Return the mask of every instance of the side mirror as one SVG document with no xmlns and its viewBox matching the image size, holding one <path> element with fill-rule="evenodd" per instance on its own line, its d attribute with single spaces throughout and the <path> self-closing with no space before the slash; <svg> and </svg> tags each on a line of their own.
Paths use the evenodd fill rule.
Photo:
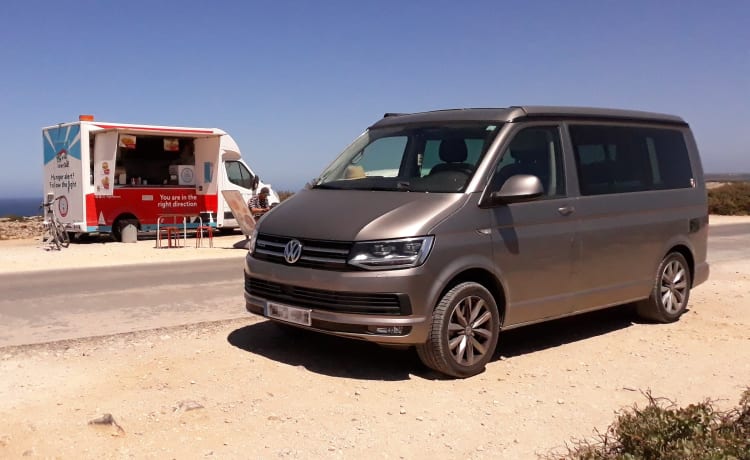
<svg viewBox="0 0 750 460">
<path fill-rule="evenodd" d="M 544 189 L 539 177 L 532 175 L 520 174 L 512 176 L 506 180 L 499 191 L 492 192 L 490 196 L 492 203 L 510 203 L 528 201 L 541 197 L 544 193 Z"/>
<path fill-rule="evenodd" d="M 252 180 L 251 185 L 251 189 L 254 191 L 256 191 L 259 185 L 260 180 L 259 177 L 260 176 L 255 175 Z"/>
</svg>

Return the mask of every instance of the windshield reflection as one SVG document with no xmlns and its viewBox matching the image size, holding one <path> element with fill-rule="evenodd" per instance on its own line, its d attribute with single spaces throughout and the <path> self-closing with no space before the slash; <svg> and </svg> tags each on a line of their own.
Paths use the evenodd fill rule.
<svg viewBox="0 0 750 460">
<path fill-rule="evenodd" d="M 464 191 L 476 168 L 500 129 L 497 124 L 474 122 L 455 124 L 442 124 L 438 126 L 409 126 L 372 129 L 366 132 L 357 139 L 325 170 L 312 188 L 329 189 L 401 191 L 447 193 Z"/>
</svg>

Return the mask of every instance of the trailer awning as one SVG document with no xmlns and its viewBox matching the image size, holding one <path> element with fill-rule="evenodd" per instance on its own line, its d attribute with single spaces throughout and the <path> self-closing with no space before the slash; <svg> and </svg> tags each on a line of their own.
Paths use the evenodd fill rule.
<svg viewBox="0 0 750 460">
<path fill-rule="evenodd" d="M 224 130 L 209 128 L 170 127 L 166 126 L 134 125 L 122 124 L 98 123 L 90 123 L 90 125 L 98 128 L 97 131 L 115 131 L 130 134 L 139 135 L 148 135 L 157 136 L 161 135 L 168 136 L 191 137 L 217 137 L 225 134 Z"/>
</svg>

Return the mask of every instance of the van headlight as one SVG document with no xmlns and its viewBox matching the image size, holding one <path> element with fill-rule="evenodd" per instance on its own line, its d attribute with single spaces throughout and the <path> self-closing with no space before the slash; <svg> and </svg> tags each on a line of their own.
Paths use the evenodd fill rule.
<svg viewBox="0 0 750 460">
<path fill-rule="evenodd" d="M 257 239 L 258 231 L 257 226 L 256 226 L 247 243 L 248 254 L 252 254 L 254 250 L 256 241 Z"/>
<path fill-rule="evenodd" d="M 433 245 L 434 236 L 419 237 L 373 241 L 357 242 L 353 245 L 348 262 L 351 265 L 370 270 L 379 270 L 409 268 L 421 265 L 426 259 Z"/>
</svg>

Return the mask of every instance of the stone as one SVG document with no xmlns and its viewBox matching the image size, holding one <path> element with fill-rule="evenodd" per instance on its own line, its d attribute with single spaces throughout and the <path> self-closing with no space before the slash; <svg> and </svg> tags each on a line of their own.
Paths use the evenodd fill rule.
<svg viewBox="0 0 750 460">
<path fill-rule="evenodd" d="M 201 409 L 205 407 L 198 402 L 193 400 L 183 400 L 179 401 L 174 409 L 174 413 L 179 411 L 184 412 Z"/>
</svg>

